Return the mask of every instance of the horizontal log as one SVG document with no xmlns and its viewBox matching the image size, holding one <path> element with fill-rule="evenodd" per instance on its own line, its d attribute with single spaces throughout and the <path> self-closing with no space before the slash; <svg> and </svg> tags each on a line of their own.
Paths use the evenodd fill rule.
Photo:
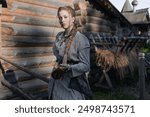
<svg viewBox="0 0 150 117">
<path fill-rule="evenodd" d="M 5 35 L 20 35 L 24 36 L 24 35 L 29 36 L 33 35 L 31 36 L 56 36 L 58 33 L 59 32 L 63 30 L 62 28 L 52 27 L 37 26 L 29 25 L 20 24 L 6 23 L 2 22 L 2 33 Z"/>
<path fill-rule="evenodd" d="M 101 25 L 105 25 L 110 26 L 111 22 L 110 24 L 110 21 L 103 18 L 100 18 L 91 16 L 87 16 L 86 18 L 86 22 L 89 23 L 91 23 Z"/>
<path fill-rule="evenodd" d="M 53 67 L 55 65 L 55 61 L 50 63 L 44 64 L 45 63 L 38 65 L 40 64 L 36 64 L 36 63 L 32 66 L 28 66 L 24 68 L 33 68 L 31 69 L 35 68 L 39 68 L 48 67 Z M 18 69 L 18 68 L 8 63 L 3 63 L 5 64 L 2 64 L 4 69 L 9 69 L 15 71 L 19 70 Z"/>
<path fill-rule="evenodd" d="M 40 6 L 51 7 L 58 8 L 60 6 L 66 6 L 64 5 L 72 6 L 72 2 L 74 1 L 68 0 L 56 0 L 58 1 L 54 0 L 31 0 L 33 1 L 29 0 L 14 0 L 17 1 L 27 3 L 36 5 Z"/>
<path fill-rule="evenodd" d="M 45 77 L 46 76 L 41 75 L 41 71 L 40 73 L 41 69 L 42 68 L 40 68 L 39 67 L 38 72 L 32 71 L 34 69 L 28 69 L 24 67 L 18 65 L 10 61 L 6 58 L 2 56 L 0 56 L 0 60 L 1 59 L 16 67 L 20 70 L 26 73 L 27 74 L 28 74 L 33 77 L 41 80 L 47 83 L 49 82 L 49 78 Z M 16 76 L 15 71 L 11 70 L 11 72 L 15 73 L 14 74 L 12 78 L 15 78 Z M 7 78 L 6 75 L 6 73 L 10 73 L 10 71 L 8 72 L 2 72 L 5 74 L 5 78 Z M 39 68 L 40 70 L 39 72 Z M 44 68 L 45 68 L 45 67 L 44 66 Z M 52 69 L 51 70 L 52 72 Z M 8 78 L 9 78 L 9 77 L 8 76 Z M 17 78 L 16 77 L 16 79 L 17 79 Z"/>
<path fill-rule="evenodd" d="M 81 16 L 82 15 L 87 16 L 91 16 L 100 18 L 104 18 L 107 17 L 103 14 L 105 13 L 102 13 L 99 11 L 95 9 L 89 8 L 85 9 L 87 10 L 76 10 L 75 12 L 77 16 Z"/>
<path fill-rule="evenodd" d="M 34 16 L 38 16 L 50 18 L 56 18 L 56 15 L 45 14 L 37 13 L 30 11 L 28 11 L 24 9 L 19 9 L 15 10 L 15 12 L 8 9 L 2 9 L 2 15 L 23 15 Z"/>
<path fill-rule="evenodd" d="M 92 8 L 87 8 L 87 16 L 93 16 L 103 18 L 105 18 L 105 14 L 100 11 L 97 10 Z"/>
<path fill-rule="evenodd" d="M 24 41 L 33 43 L 32 42 L 36 43 L 34 42 L 37 41 L 38 41 L 37 44 L 38 42 L 42 43 L 49 42 L 53 43 L 55 41 L 56 37 L 55 36 L 53 37 L 49 36 L 51 37 L 47 37 L 35 36 L 16 36 L 2 35 L 2 41 L 19 41 L 24 42 Z"/>
<path fill-rule="evenodd" d="M 4 47 L 40 47 L 38 46 L 43 47 L 44 45 L 44 47 L 48 46 L 46 47 L 51 46 L 52 46 L 52 43 L 47 41 L 47 44 L 46 42 L 38 43 L 34 42 L 30 42 L 24 41 L 25 42 L 21 41 L 11 41 L 13 42 L 9 41 L 3 41 L 1 45 Z"/>
<path fill-rule="evenodd" d="M 9 27 L 4 27 L 2 28 L 1 26 L 1 32 L 4 36 L 4 34 L 7 35 L 13 34 L 13 28 Z"/>
<path fill-rule="evenodd" d="M 1 48 L 2 52 L 1 50 L 3 56 L 6 56 L 10 57 L 14 56 L 21 57 L 27 57 L 39 55 L 39 56 L 42 55 L 42 56 L 45 55 L 51 55 L 52 53 L 52 47 L 16 47 L 18 48 L 9 47 L 3 48 L 5 47 Z"/>
<path fill-rule="evenodd" d="M 2 15 L 1 19 L 2 17 L 2 22 L 7 22 L 14 23 L 23 24 L 34 25 L 45 26 L 56 27 L 60 27 L 60 25 L 58 19 L 59 18 L 49 18 L 38 16 L 34 16 L 20 15 Z"/>
<path fill-rule="evenodd" d="M 48 46 L 49 47 L 53 45 L 55 38 L 56 37 L 40 37 L 24 36 L 12 36 L 2 35 L 2 42 L 1 46 L 4 47 L 15 47 L 13 46 L 18 47 L 36 47 L 40 46 L 40 47 L 44 46 L 44 47 Z"/>
<path fill-rule="evenodd" d="M 7 70 L 5 75 L 10 77 L 13 78 L 11 77 L 16 78 L 13 80 L 19 81 L 23 81 L 35 78 L 29 74 L 24 72 L 24 71 L 19 70 L 15 71 L 11 70 L 12 71 L 7 72 Z M 44 67 L 40 68 L 34 68 L 30 69 L 32 68 L 28 69 L 30 68 L 27 69 L 34 73 L 36 73 L 42 76 L 42 77 L 46 77 L 48 79 L 49 78 L 52 71 L 53 67 Z"/>
<path fill-rule="evenodd" d="M 78 27 L 82 26 L 86 24 L 86 17 L 84 16 L 77 16 L 76 18 L 76 22 L 78 26 Z"/>
<path fill-rule="evenodd" d="M 87 16 L 87 10 L 76 10 L 75 12 L 76 16 Z"/>
<path fill-rule="evenodd" d="M 28 11 L 33 12 L 37 14 L 43 14 L 52 15 L 56 15 L 57 13 L 57 9 L 51 8 L 40 6 L 39 6 L 32 4 L 25 3 L 16 1 L 13 1 L 13 2 L 10 7 L 7 8 L 10 10 L 12 11 L 10 12 L 14 12 L 20 9 L 22 9 Z M 59 5 L 59 2 L 58 3 Z"/>
<path fill-rule="evenodd" d="M 38 79 L 33 79 L 31 80 L 30 78 L 30 80 L 19 82 L 17 83 L 19 84 L 17 84 L 19 88 L 26 90 L 28 89 L 29 92 L 29 88 L 31 91 L 32 87 L 34 90 L 36 88 L 40 90 L 40 89 L 44 88 L 48 88 L 48 84 L 45 82 Z"/>
<path fill-rule="evenodd" d="M 84 26 L 84 28 L 86 31 L 99 32 L 110 32 L 110 30 L 111 32 L 110 27 L 103 25 L 99 25 L 88 23 Z"/>
<path fill-rule="evenodd" d="M 42 57 L 33 57 L 23 58 L 9 59 L 9 58 L 7 59 L 14 63 L 20 66 L 29 68 L 33 68 L 38 67 L 39 68 L 40 67 L 49 66 L 49 67 L 53 66 L 56 59 L 55 56 L 46 56 Z M 4 61 L 1 61 L 2 65 L 3 65 L 4 69 L 8 69 L 17 70 L 17 68 L 8 63 Z"/>
<path fill-rule="evenodd" d="M 111 24 L 111 22 L 110 21 L 103 18 L 101 18 L 90 16 L 85 16 L 87 17 L 83 16 L 78 16 L 76 17 L 77 23 L 80 25 L 78 26 L 82 26 L 86 24 L 87 23 L 95 24 L 99 25 L 103 25 L 110 26 Z"/>
<path fill-rule="evenodd" d="M 72 5 L 72 3 L 68 0 L 67 1 L 65 0 L 66 1 L 62 0 L 56 0 L 58 1 L 54 0 L 43 0 L 41 3 L 41 0 L 15 0 L 16 1 L 27 3 L 36 5 L 41 6 L 47 7 L 58 8 L 58 6 Z M 13 0 L 13 1 L 14 1 L 14 0 Z"/>
<path fill-rule="evenodd" d="M 81 0 L 82 1 L 74 1 L 74 6 L 75 10 L 85 10 L 87 6 L 87 3 L 85 1 Z"/>
</svg>

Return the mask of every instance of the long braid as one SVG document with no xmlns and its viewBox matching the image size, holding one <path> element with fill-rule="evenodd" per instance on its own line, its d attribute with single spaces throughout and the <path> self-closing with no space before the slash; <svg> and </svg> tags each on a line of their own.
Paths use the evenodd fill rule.
<svg viewBox="0 0 150 117">
<path fill-rule="evenodd" d="M 76 32 L 76 28 L 73 28 L 71 32 L 71 35 L 65 49 L 64 54 L 63 60 L 62 63 L 65 64 L 67 63 L 67 56 L 72 42 L 74 38 L 77 31 Z"/>
</svg>

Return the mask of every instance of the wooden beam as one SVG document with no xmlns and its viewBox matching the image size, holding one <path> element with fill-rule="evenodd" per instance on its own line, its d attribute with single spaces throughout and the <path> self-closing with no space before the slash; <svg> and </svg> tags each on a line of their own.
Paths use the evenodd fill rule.
<svg viewBox="0 0 150 117">
<path fill-rule="evenodd" d="M 48 18 L 39 16 L 35 16 L 21 15 L 2 15 L 2 22 L 7 22 L 21 24 L 35 25 L 42 26 L 58 27 L 60 27 L 60 25 L 58 19 L 59 18 Z"/>
<path fill-rule="evenodd" d="M 2 55 L 5 56 L 11 57 L 11 56 L 26 57 L 39 55 L 43 55 L 41 56 L 48 54 L 46 55 L 51 55 L 52 53 L 52 47 L 16 47 L 18 48 L 10 47 L 5 47 L 7 48 L 2 48 Z"/>
<path fill-rule="evenodd" d="M 110 27 L 109 27 L 105 25 L 99 25 L 88 23 L 84 26 L 84 28 L 86 31 L 99 32 L 110 32 Z"/>
<path fill-rule="evenodd" d="M 31 68 L 37 68 L 48 67 L 46 66 L 52 67 L 54 64 L 56 59 L 55 56 L 44 56 L 42 57 L 32 57 L 22 58 L 8 59 L 9 60 L 14 63 L 20 66 Z M 10 69 L 15 70 L 18 68 L 11 66 L 13 65 L 11 65 L 4 61 L 2 61 L 2 66 L 3 64 L 4 69 Z"/>
<path fill-rule="evenodd" d="M 110 26 L 110 24 L 111 24 L 109 20 L 107 20 L 104 18 L 100 18 L 91 16 L 87 16 L 86 18 L 86 22 L 89 23 L 98 24 L 99 25 L 103 25 Z"/>
<path fill-rule="evenodd" d="M 93 16 L 103 18 L 101 17 L 105 18 L 105 17 L 104 13 L 101 12 L 95 9 L 91 8 L 87 8 L 87 16 Z"/>
<path fill-rule="evenodd" d="M 54 40 L 50 40 L 50 39 L 46 37 L 43 39 L 42 38 L 44 37 L 39 38 L 41 37 L 37 37 L 37 40 L 35 37 L 34 39 L 31 37 L 19 36 L 4 36 L 6 35 L 2 36 L 3 40 L 2 41 L 2 47 L 43 47 L 41 46 L 47 47 L 45 46 L 49 47 L 53 46 Z M 22 39 L 20 38 L 22 37 Z"/>
<path fill-rule="evenodd" d="M 34 72 L 36 71 L 28 70 L 28 69 L 23 67 L 16 64 L 1 56 L 0 55 L 0 59 L 1 59 L 16 67 L 24 72 L 29 75 L 33 76 L 33 77 L 41 80 L 48 83 L 49 82 L 49 78 L 43 76 L 40 74 L 44 74 L 46 70 L 44 68 L 44 71 L 38 69 L 38 71 Z M 52 67 L 50 71 L 50 68 L 47 68 L 49 72 L 52 71 Z"/>
<path fill-rule="evenodd" d="M 68 5 L 72 6 L 72 2 L 70 2 L 74 0 L 56 0 L 58 1 L 54 0 L 43 0 L 41 3 L 41 0 L 14 0 L 16 1 L 25 3 L 32 4 L 40 6 L 48 7 L 52 8 L 56 8 L 56 10 L 59 6 L 63 6 Z"/>
<path fill-rule="evenodd" d="M 63 30 L 62 28 L 52 27 L 39 26 L 27 25 L 20 24 L 6 23 L 3 22 L 2 25 L 2 33 L 5 35 L 20 35 L 24 36 L 24 35 L 29 36 L 33 35 L 31 36 L 55 36 L 59 33 L 57 32 L 61 32 Z"/>
<path fill-rule="evenodd" d="M 20 70 L 14 71 L 13 71 L 13 75 L 14 73 L 15 75 L 16 81 L 22 81 L 31 79 L 36 78 L 38 79 L 39 78 L 42 80 L 46 81 L 48 84 L 48 81 L 50 77 L 53 67 L 54 66 L 46 66 L 48 67 L 36 68 L 24 68 L 31 72 L 31 74 L 29 74 L 25 72 Z M 7 73 L 8 76 L 11 76 L 12 74 L 12 73 Z M 32 73 L 35 74 L 37 75 L 31 75 Z"/>
<path fill-rule="evenodd" d="M 40 14 L 55 15 L 57 14 L 57 9 L 51 8 L 40 6 L 35 5 L 22 2 L 14 1 L 13 1 L 11 5 L 9 5 L 11 6 L 7 8 L 12 12 L 15 12 L 20 9 L 27 11 L 33 12 L 39 14 L 40 12 Z M 58 1 L 57 3 L 59 4 Z"/>
<path fill-rule="evenodd" d="M 38 79 L 29 79 L 31 80 L 21 81 L 17 83 L 18 87 L 21 87 L 19 88 L 23 89 L 29 92 L 29 89 L 32 91 L 32 88 L 36 89 L 35 88 L 39 89 L 39 90 L 44 88 L 48 88 L 48 87 L 47 83 Z M 28 89 L 28 90 L 27 90 L 27 89 Z"/>
<path fill-rule="evenodd" d="M 1 83 L 8 88 L 19 95 L 25 99 L 29 99 L 28 100 L 30 99 L 31 101 L 32 97 L 31 97 L 22 90 L 16 86 L 10 83 L 6 80 L 5 79 L 1 74 L 2 80 L 1 78 Z"/>
<path fill-rule="evenodd" d="M 31 11 L 27 11 L 22 9 L 17 10 L 14 12 L 8 9 L 2 9 L 2 15 L 19 15 L 32 16 L 37 16 L 50 18 L 54 18 L 57 16 L 55 15 L 51 15 L 36 13 Z"/>
</svg>

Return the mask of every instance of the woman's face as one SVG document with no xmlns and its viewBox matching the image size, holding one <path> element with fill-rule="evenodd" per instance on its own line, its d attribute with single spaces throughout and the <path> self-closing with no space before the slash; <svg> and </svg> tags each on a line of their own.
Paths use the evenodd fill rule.
<svg viewBox="0 0 150 117">
<path fill-rule="evenodd" d="M 66 10 L 61 10 L 58 15 L 59 21 L 62 27 L 62 28 L 67 29 L 74 25 L 74 17 L 72 17 L 70 13 Z"/>
</svg>

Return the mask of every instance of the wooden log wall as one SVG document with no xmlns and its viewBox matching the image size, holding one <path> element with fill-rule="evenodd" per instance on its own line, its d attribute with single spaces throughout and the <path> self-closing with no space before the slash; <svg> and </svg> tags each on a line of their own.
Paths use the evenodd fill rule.
<svg viewBox="0 0 150 117">
<path fill-rule="evenodd" d="M 0 32 L 2 33 L 1 37 L 0 49 L 2 56 L 3 56 L 13 62 L 30 70 L 40 74 L 44 76 L 49 77 L 55 60 L 55 58 L 52 52 L 52 46 L 55 39 L 56 34 L 62 30 L 60 26 L 56 15 L 58 7 L 68 5 L 74 7 L 76 11 L 77 21 L 79 26 L 79 30 L 85 32 L 103 33 L 107 35 L 116 34 L 118 27 L 115 27 L 117 22 L 113 22 L 108 18 L 108 14 L 104 14 L 103 11 L 96 10 L 87 0 L 7 0 L 8 8 L 2 8 L 1 22 L 2 20 L 1 27 L 2 27 Z M 11 79 L 15 78 L 16 85 L 24 89 L 25 91 L 32 90 L 33 93 L 42 94 L 47 91 L 47 86 L 44 82 L 37 79 L 33 79 L 29 74 L 23 72 L 9 64 L 1 60 L 3 66 L 8 75 L 5 76 L 10 76 Z M 36 90 L 39 89 L 39 92 Z"/>
<path fill-rule="evenodd" d="M 1 21 L 2 28 L 0 32 L 2 32 L 1 47 L 2 56 L 3 56 L 12 62 L 13 62 L 30 70 L 40 74 L 44 76 L 49 77 L 52 69 L 52 65 L 54 64 L 55 58 L 52 52 L 52 46 L 55 39 L 56 34 L 61 31 L 62 31 L 62 29 L 59 24 L 56 14 L 57 14 L 57 10 L 59 6 L 64 6 L 66 5 L 73 6 L 73 0 L 17 0 L 7 0 L 8 8 L 3 8 L 2 10 Z M 32 90 L 33 94 L 38 93 L 46 92 L 47 90 L 47 84 L 42 81 L 35 79 L 28 74 L 18 69 L 4 61 L 1 60 L 2 64 L 4 68 L 7 73 L 6 76 L 10 76 L 11 78 L 15 78 L 16 82 L 15 86 L 16 85 L 17 85 L 21 88 L 22 88 L 26 91 L 28 91 L 28 89 Z M 39 92 L 36 90 L 39 89 Z"/>
<path fill-rule="evenodd" d="M 81 31 L 86 32 L 91 32 L 106 33 L 110 34 L 111 33 L 111 29 L 110 24 L 111 24 L 110 20 L 107 19 L 107 15 L 105 14 L 101 11 L 96 10 L 89 2 L 84 0 L 79 0 L 81 1 L 76 1 L 74 4 L 74 5 L 76 12 L 77 17 L 77 21 L 79 24 Z"/>
</svg>

